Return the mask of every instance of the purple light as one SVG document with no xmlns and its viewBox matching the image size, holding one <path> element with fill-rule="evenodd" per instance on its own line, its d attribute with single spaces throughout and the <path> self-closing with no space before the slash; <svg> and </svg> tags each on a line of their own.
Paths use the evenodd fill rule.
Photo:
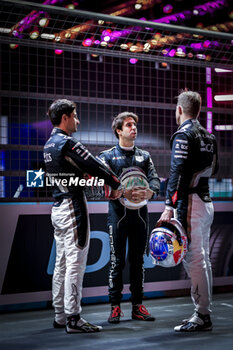
<svg viewBox="0 0 233 350">
<path fill-rule="evenodd" d="M 221 46 L 220 45 L 218 41 L 213 41 L 212 44 L 217 47 Z"/>
<path fill-rule="evenodd" d="M 100 41 L 99 40 L 95 40 L 94 43 L 95 45 L 99 45 L 100 43 Z"/>
<path fill-rule="evenodd" d="M 111 34 L 111 41 L 113 41 L 113 42 L 119 38 L 121 37 L 122 33 L 121 31 L 113 31 Z"/>
<path fill-rule="evenodd" d="M 138 61 L 138 59 L 134 58 L 132 58 L 128 61 L 132 64 L 136 64 Z"/>
<path fill-rule="evenodd" d="M 92 39 L 88 38 L 86 39 L 82 42 L 82 44 L 83 46 L 88 47 L 92 45 Z"/>
<path fill-rule="evenodd" d="M 184 46 L 179 46 L 177 49 L 178 51 L 183 52 L 185 53 L 186 51 L 186 47 Z"/>
<path fill-rule="evenodd" d="M 23 38 L 23 35 L 18 32 L 17 30 L 13 30 L 12 35 L 13 33 L 13 36 L 21 38 Z"/>
<path fill-rule="evenodd" d="M 193 50 L 198 51 L 203 49 L 203 43 L 191 43 L 190 46 Z"/>
<path fill-rule="evenodd" d="M 203 44 L 204 48 L 209 48 L 209 47 L 211 44 L 212 43 L 208 40 L 206 40 Z"/>
<path fill-rule="evenodd" d="M 12 31 L 13 36 L 19 37 L 22 38 L 23 36 L 23 32 L 26 30 L 30 29 L 31 26 L 36 24 L 41 16 L 46 17 L 48 17 L 47 13 L 46 13 L 43 11 L 37 11 L 33 10 L 25 17 L 13 27 L 13 33 Z M 53 5 L 59 2 L 62 3 L 66 0 L 45 0 L 43 3 L 43 4 L 48 5 Z"/>
<path fill-rule="evenodd" d="M 112 33 L 113 32 L 109 29 L 106 29 L 105 31 L 104 29 L 101 35 L 101 40 L 102 42 L 105 41 L 107 42 L 110 41 Z"/>
<path fill-rule="evenodd" d="M 212 102 L 212 89 L 211 87 L 207 87 L 207 108 L 211 108 L 213 107 Z"/>
<path fill-rule="evenodd" d="M 217 0 L 215 1 L 211 1 L 207 2 L 203 5 L 199 5 L 194 7 L 190 10 L 186 10 L 182 12 L 178 13 L 171 14 L 171 15 L 151 20 L 150 21 L 158 23 L 169 23 L 167 24 L 179 22 L 180 23 L 184 22 L 186 19 L 190 19 L 195 15 L 203 16 L 209 13 L 211 14 L 220 9 L 227 6 L 227 0 Z M 167 7 L 168 6 L 173 6 L 169 4 L 166 4 L 163 9 Z M 144 17 L 139 19 L 144 20 Z M 233 40 L 232 43 L 233 45 Z"/>
<path fill-rule="evenodd" d="M 63 53 L 63 50 L 57 49 L 55 50 L 55 54 L 60 55 Z"/>
<path fill-rule="evenodd" d="M 176 51 L 177 50 L 173 49 L 169 51 L 171 52 L 168 53 L 168 56 L 173 57 L 176 55 Z"/>
<path fill-rule="evenodd" d="M 211 69 L 212 68 L 208 67 L 206 69 L 206 82 L 207 84 L 211 84 L 212 81 L 211 76 Z"/>
<path fill-rule="evenodd" d="M 169 14 L 173 11 L 173 6 L 170 4 L 168 4 L 164 6 L 163 11 L 164 13 Z"/>
<path fill-rule="evenodd" d="M 109 36 L 111 32 L 111 30 L 109 29 L 105 29 L 107 30 L 103 30 L 102 34 L 103 38 L 105 36 Z"/>
<path fill-rule="evenodd" d="M 214 1 L 206 2 L 206 3 L 202 5 L 198 5 L 194 7 L 199 13 L 199 15 L 203 16 L 204 15 L 207 13 L 214 13 L 216 9 L 217 10 L 220 10 L 218 9 L 225 5 L 226 5 L 226 0 L 218 0 Z"/>
<path fill-rule="evenodd" d="M 103 38 L 108 37 L 109 37 L 111 42 L 115 42 L 117 40 L 122 37 L 126 37 L 132 33 L 132 29 L 124 29 L 126 30 L 119 31 L 115 31 L 111 32 L 111 30 L 104 30 L 102 33 L 101 37 L 101 41 L 107 41 Z"/>
</svg>

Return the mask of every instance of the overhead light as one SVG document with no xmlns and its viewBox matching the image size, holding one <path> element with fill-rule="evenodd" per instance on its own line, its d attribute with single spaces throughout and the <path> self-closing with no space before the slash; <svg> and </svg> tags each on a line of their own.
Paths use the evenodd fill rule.
<svg viewBox="0 0 233 350">
<path fill-rule="evenodd" d="M 103 40 L 106 42 L 109 42 L 111 38 L 110 37 L 109 35 L 105 36 L 104 36 Z"/>
<path fill-rule="evenodd" d="M 211 46 L 211 41 L 207 40 L 205 40 L 203 44 L 204 49 L 205 48 L 209 48 L 210 44 Z"/>
<path fill-rule="evenodd" d="M 110 29 L 107 29 L 103 30 L 103 31 L 101 35 L 101 41 L 109 42 L 111 39 L 111 35 L 112 31 Z"/>
<path fill-rule="evenodd" d="M 63 50 L 57 49 L 55 51 L 56 56 L 57 55 L 61 55 L 63 52 Z"/>
<path fill-rule="evenodd" d="M 169 63 L 168 63 L 164 61 L 165 62 L 155 62 L 155 68 L 159 70 L 170 70 L 170 66 Z"/>
<path fill-rule="evenodd" d="M 130 58 L 129 62 L 132 64 L 136 64 L 138 61 L 138 59 L 134 58 Z"/>
<path fill-rule="evenodd" d="M 206 61 L 211 61 L 212 59 L 213 58 L 209 55 L 206 55 Z"/>
<path fill-rule="evenodd" d="M 12 49 L 15 49 L 20 45 L 16 44 L 11 44 L 8 46 Z"/>
<path fill-rule="evenodd" d="M 46 18 L 41 18 L 39 21 L 39 25 L 42 27 L 47 27 L 47 26 L 49 23 L 49 19 L 45 17 Z"/>
<path fill-rule="evenodd" d="M 196 57 L 201 60 L 205 60 L 206 59 L 206 55 L 202 54 L 197 54 Z"/>
<path fill-rule="evenodd" d="M 209 133 L 212 133 L 213 115 L 211 111 L 208 111 L 207 114 L 207 123 L 206 128 Z"/>
<path fill-rule="evenodd" d="M 71 9 L 75 9 L 75 5 L 73 4 L 69 4 L 65 6 L 66 8 Z"/>
<path fill-rule="evenodd" d="M 215 128 L 216 131 L 233 131 L 233 125 L 216 125 Z"/>
<path fill-rule="evenodd" d="M 135 8 L 136 10 L 140 10 L 142 8 L 142 4 L 135 4 Z"/>
<path fill-rule="evenodd" d="M 13 30 L 12 35 L 16 37 L 23 38 L 23 35 L 16 30 Z"/>
<path fill-rule="evenodd" d="M 215 95 L 214 97 L 215 101 L 219 102 L 222 101 L 233 101 L 233 95 L 229 94 L 231 95 Z"/>
<path fill-rule="evenodd" d="M 121 43 L 120 48 L 124 50 L 128 49 L 128 45 L 126 44 L 122 44 Z"/>
<path fill-rule="evenodd" d="M 168 54 L 169 57 L 174 57 L 176 54 L 176 50 L 175 49 L 171 49 Z"/>
<path fill-rule="evenodd" d="M 213 31 L 218 31 L 218 30 L 217 26 L 212 26 L 209 28 Z"/>
<path fill-rule="evenodd" d="M 42 39 L 47 39 L 52 40 L 56 37 L 55 36 L 54 34 L 42 33 L 41 36 Z"/>
<path fill-rule="evenodd" d="M 168 4 L 163 7 L 163 12 L 167 14 L 170 14 L 173 10 L 173 6 L 170 4 Z"/>
<path fill-rule="evenodd" d="M 91 38 L 86 38 L 82 43 L 82 44 L 84 47 L 88 47 L 92 45 L 92 41 L 93 42 Z"/>
<path fill-rule="evenodd" d="M 216 68 L 214 69 L 216 73 L 226 73 L 233 72 L 233 70 L 222 69 L 220 68 Z"/>
<path fill-rule="evenodd" d="M 99 63 L 103 62 L 103 56 L 95 54 L 87 54 L 86 57 L 87 61 L 89 61 Z"/>
<path fill-rule="evenodd" d="M 5 28 L 0 27 L 0 33 L 6 33 L 7 34 L 11 32 L 11 29 Z"/>
<path fill-rule="evenodd" d="M 106 41 L 102 41 L 100 44 L 102 47 L 106 47 L 108 44 Z"/>
<path fill-rule="evenodd" d="M 39 31 L 37 30 L 35 30 L 31 32 L 30 35 L 29 35 L 32 40 L 34 40 L 38 38 L 39 36 Z"/>
<path fill-rule="evenodd" d="M 144 52 L 149 52 L 151 45 L 149 43 L 145 43 L 147 44 L 144 44 L 144 49 L 143 47 Z"/>
<path fill-rule="evenodd" d="M 186 48 L 183 46 L 181 46 L 177 48 L 176 56 L 179 57 L 185 57 L 186 55 L 185 50 L 186 52 Z"/>
<path fill-rule="evenodd" d="M 136 52 L 138 48 L 136 45 L 132 45 L 130 48 L 131 53 L 132 52 Z"/>
</svg>

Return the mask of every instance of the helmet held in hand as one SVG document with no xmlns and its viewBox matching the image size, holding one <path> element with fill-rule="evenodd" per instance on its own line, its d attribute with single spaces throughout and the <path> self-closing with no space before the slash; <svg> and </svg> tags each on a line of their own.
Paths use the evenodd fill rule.
<svg viewBox="0 0 233 350">
<path fill-rule="evenodd" d="M 170 222 L 163 222 L 160 227 L 156 227 L 151 233 L 149 244 L 150 248 L 150 253 L 153 259 L 154 264 L 164 267 L 173 267 L 179 264 L 184 258 L 187 252 L 188 247 L 187 236 L 183 227 L 179 221 L 173 218 Z"/>
</svg>

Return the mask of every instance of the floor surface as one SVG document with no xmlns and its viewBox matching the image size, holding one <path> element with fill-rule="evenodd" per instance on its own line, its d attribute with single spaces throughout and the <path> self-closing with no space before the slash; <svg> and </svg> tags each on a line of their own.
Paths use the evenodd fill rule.
<svg viewBox="0 0 233 350">
<path fill-rule="evenodd" d="M 173 327 L 179 324 L 182 319 L 193 314 L 193 309 L 190 297 L 178 297 L 147 300 L 143 303 L 156 318 L 156 322 L 144 322 L 131 319 L 131 304 L 127 302 L 122 303 L 122 309 L 124 316 L 119 324 L 115 325 L 110 324 L 106 321 L 108 317 L 110 308 L 109 304 L 87 305 L 83 307 L 82 317 L 89 321 L 103 326 L 102 332 L 91 334 L 67 334 L 64 329 L 53 329 L 52 325 L 53 319 L 53 310 L 47 310 L 33 311 L 9 313 L 0 315 L 0 350 L 59 350 L 64 349 L 69 350 L 96 349 L 101 350 L 112 349 L 125 350 L 136 349 L 179 350 L 205 349 L 212 350 L 233 350 L 233 293 L 215 294 L 213 300 L 213 308 L 212 319 L 214 327 L 211 332 L 185 333 L 177 333 L 173 331 Z"/>
</svg>

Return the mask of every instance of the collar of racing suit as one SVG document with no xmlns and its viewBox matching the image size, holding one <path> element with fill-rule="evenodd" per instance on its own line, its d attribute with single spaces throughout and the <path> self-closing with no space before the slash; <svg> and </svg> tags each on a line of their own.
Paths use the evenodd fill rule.
<svg viewBox="0 0 233 350">
<path fill-rule="evenodd" d="M 177 130 L 179 130 L 188 125 L 189 124 L 199 124 L 199 121 L 195 118 L 191 118 L 193 119 L 188 119 L 184 122 L 183 123 L 183 124 L 179 126 Z"/>
<path fill-rule="evenodd" d="M 56 134 L 61 133 L 65 135 L 69 136 L 66 132 L 58 127 L 54 127 L 51 133 L 51 135 L 52 135 Z"/>
<path fill-rule="evenodd" d="M 132 150 L 126 150 L 122 148 L 119 144 L 119 142 L 116 146 L 117 150 L 121 153 L 125 155 L 129 155 L 129 156 L 134 154 L 135 152 L 135 145 Z"/>
</svg>

